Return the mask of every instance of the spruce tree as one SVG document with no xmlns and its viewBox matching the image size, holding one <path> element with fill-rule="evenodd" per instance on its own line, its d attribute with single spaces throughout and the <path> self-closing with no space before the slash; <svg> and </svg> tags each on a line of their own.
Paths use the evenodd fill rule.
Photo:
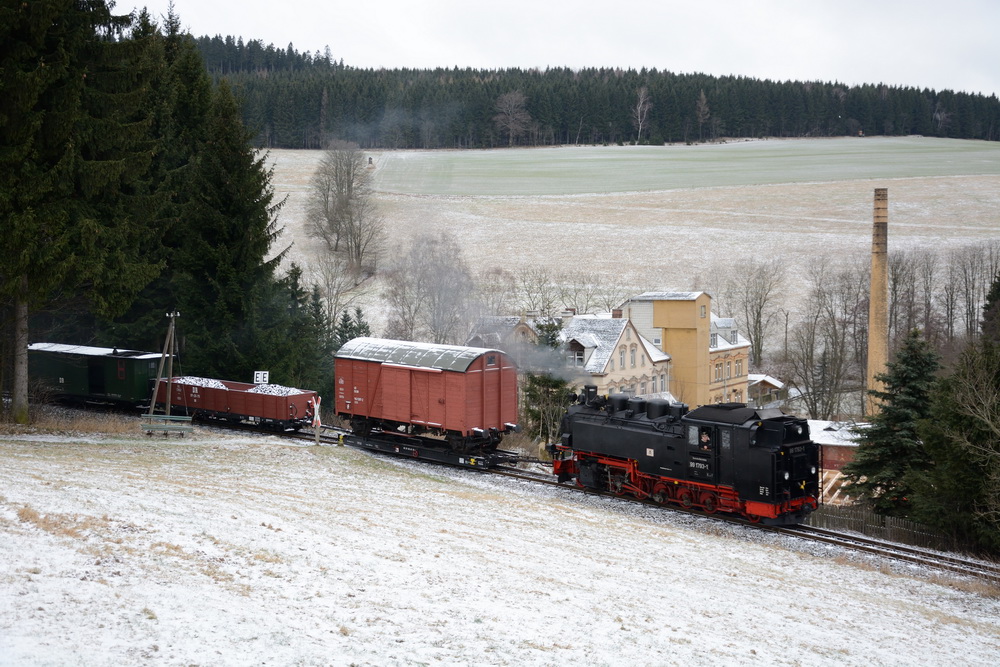
<svg viewBox="0 0 1000 667">
<path fill-rule="evenodd" d="M 939 365 L 937 354 L 921 336 L 919 331 L 913 330 L 908 334 L 894 360 L 887 365 L 887 372 L 877 376 L 884 386 L 884 390 L 870 390 L 869 394 L 881 401 L 881 410 L 871 418 L 869 425 L 854 429 L 858 445 L 853 461 L 843 468 L 843 472 L 851 483 L 850 492 L 868 502 L 877 513 L 895 516 L 907 516 L 913 491 L 906 477 L 913 471 L 924 471 L 930 466 L 930 460 L 918 435 L 918 421 L 930 415 L 930 401 Z"/>
<path fill-rule="evenodd" d="M 1000 553 L 1000 440 L 997 436 L 1000 431 L 1000 344 L 982 338 L 970 343 L 963 352 L 952 374 L 941 382 L 929 418 L 921 422 L 920 433 L 932 463 L 927 471 L 912 473 L 908 482 L 914 490 L 912 518 L 946 532 L 959 540 Z"/>
<path fill-rule="evenodd" d="M 0 246 L 5 265 L 0 274 L 0 296 L 12 303 L 16 322 L 14 329 L 15 377 L 13 399 L 15 420 L 27 421 L 27 349 L 29 312 L 63 298 L 78 300 L 81 295 L 98 314 L 114 315 L 123 311 L 161 268 L 142 253 L 148 246 L 147 216 L 151 205 L 150 159 L 156 148 L 149 138 L 150 110 L 145 103 L 153 72 L 144 41 L 128 39 L 131 17 L 113 15 L 104 0 L 19 2 L 4 1 L 0 8 L 0 219 L 5 224 Z"/>
</svg>

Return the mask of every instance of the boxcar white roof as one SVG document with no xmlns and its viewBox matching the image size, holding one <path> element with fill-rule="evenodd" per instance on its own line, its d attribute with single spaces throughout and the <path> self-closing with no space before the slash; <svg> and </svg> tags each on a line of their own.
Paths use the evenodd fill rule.
<svg viewBox="0 0 1000 667">
<path fill-rule="evenodd" d="M 488 352 L 503 354 L 500 350 L 484 348 L 403 341 L 365 337 L 350 340 L 336 353 L 335 358 L 355 359 L 417 367 L 465 372 L 477 358 Z"/>
<path fill-rule="evenodd" d="M 29 345 L 29 351 L 39 351 L 86 356 L 94 356 L 123 357 L 139 359 L 157 359 L 161 357 L 161 353 L 145 352 L 132 350 L 56 343 L 34 343 Z"/>
</svg>

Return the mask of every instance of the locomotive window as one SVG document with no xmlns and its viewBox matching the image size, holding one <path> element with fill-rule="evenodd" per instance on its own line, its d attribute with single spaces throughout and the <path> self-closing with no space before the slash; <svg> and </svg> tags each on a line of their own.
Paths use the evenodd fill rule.
<svg viewBox="0 0 1000 667">
<path fill-rule="evenodd" d="M 730 450 L 731 444 L 732 432 L 728 429 L 721 429 L 720 432 L 720 444 L 723 450 Z"/>
<path fill-rule="evenodd" d="M 698 445 L 699 430 L 698 427 L 689 424 L 688 429 L 688 443 L 690 446 L 697 447 Z"/>
</svg>

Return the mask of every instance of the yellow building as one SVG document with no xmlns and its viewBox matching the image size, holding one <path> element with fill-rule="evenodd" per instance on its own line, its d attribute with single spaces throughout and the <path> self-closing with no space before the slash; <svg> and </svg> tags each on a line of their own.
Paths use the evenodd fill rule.
<svg viewBox="0 0 1000 667">
<path fill-rule="evenodd" d="M 711 310 L 711 296 L 704 292 L 648 292 L 626 300 L 614 313 L 631 320 L 639 333 L 671 357 L 670 391 L 676 399 L 692 406 L 726 402 L 743 402 L 747 401 L 749 342 L 740 335 L 732 319 L 713 317 Z"/>
</svg>

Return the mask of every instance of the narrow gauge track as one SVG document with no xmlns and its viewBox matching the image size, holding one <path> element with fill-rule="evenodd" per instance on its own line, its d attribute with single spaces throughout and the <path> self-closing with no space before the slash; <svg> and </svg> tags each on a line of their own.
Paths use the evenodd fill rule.
<svg viewBox="0 0 1000 667">
<path fill-rule="evenodd" d="M 592 495 L 607 497 L 671 510 L 696 516 L 700 516 L 792 537 L 836 546 L 854 551 L 976 578 L 1000 585 L 1000 566 L 971 560 L 952 555 L 924 550 L 899 544 L 877 540 L 854 534 L 841 533 L 805 525 L 791 527 L 756 524 L 739 517 L 707 513 L 674 505 L 663 505 L 652 501 L 558 482 L 549 475 L 529 472 L 505 464 L 490 468 L 466 464 L 449 463 L 423 458 L 412 459 L 461 468 L 473 468 L 480 472 L 583 492 Z M 406 458 L 412 458 L 403 453 L 395 454 L 387 448 L 376 450 L 360 444 L 359 438 L 346 429 L 324 426 L 319 441 L 325 445 L 348 445 L 372 451 L 377 451 Z M 292 432 L 270 432 L 285 438 L 314 442 L 316 438 L 315 433 Z M 258 427 L 245 424 L 220 424 L 220 428 L 261 432 Z M 533 459 L 520 459 L 524 463 L 541 462 Z"/>
</svg>

